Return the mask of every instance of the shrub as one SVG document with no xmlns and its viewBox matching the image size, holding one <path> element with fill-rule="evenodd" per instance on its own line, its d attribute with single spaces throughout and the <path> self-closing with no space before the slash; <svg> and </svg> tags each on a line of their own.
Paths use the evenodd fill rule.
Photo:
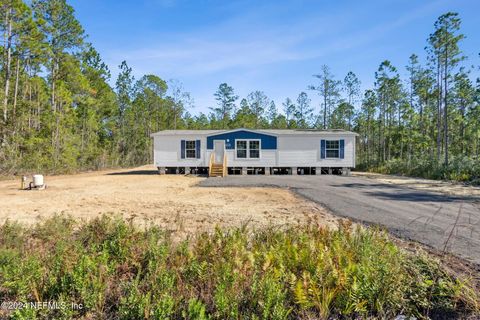
<svg viewBox="0 0 480 320">
<path fill-rule="evenodd" d="M 456 157 L 451 158 L 448 166 L 431 159 L 413 158 L 410 162 L 402 159 L 393 159 L 377 166 L 362 168 L 371 171 L 388 174 L 395 174 L 440 180 L 449 180 L 462 182 L 466 182 L 474 184 L 480 184 L 480 160 L 466 157 Z"/>
<path fill-rule="evenodd" d="M 438 262 L 423 254 L 408 253 L 394 244 L 385 232 L 377 229 L 352 228 L 348 223 L 333 231 L 315 226 L 294 227 L 283 230 L 271 229 L 253 231 L 243 228 L 228 230 L 217 229 L 213 234 L 202 233 L 193 240 L 175 244 L 167 234 L 155 227 L 140 230 L 122 220 L 104 216 L 83 225 L 74 225 L 69 218 L 57 217 L 29 229 L 15 224 L 7 223 L 0 227 L 0 298 L 4 301 L 52 301 L 65 302 L 68 307 L 57 309 L 25 309 L 14 311 L 3 310 L 0 317 L 9 316 L 20 319 L 118 318 L 123 319 L 263 319 L 392 318 L 400 314 L 422 318 L 433 317 L 437 315 L 468 316 L 479 312 L 479 298 L 473 287 L 468 285 L 468 279 L 457 279 L 445 271 Z M 72 302 L 84 306 L 80 309 L 69 308 Z"/>
</svg>

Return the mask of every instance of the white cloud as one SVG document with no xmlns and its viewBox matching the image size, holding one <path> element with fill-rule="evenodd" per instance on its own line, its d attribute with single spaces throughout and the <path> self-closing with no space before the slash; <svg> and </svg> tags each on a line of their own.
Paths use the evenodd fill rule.
<svg viewBox="0 0 480 320">
<path fill-rule="evenodd" d="M 136 73 L 146 73 L 159 72 L 174 77 L 201 76 L 236 68 L 250 69 L 269 64 L 318 58 L 343 50 L 347 50 L 364 45 L 389 32 L 421 16 L 431 8 L 432 4 L 420 8 L 416 11 L 392 21 L 364 30 L 342 34 L 341 30 L 344 25 L 358 24 L 351 13 L 344 13 L 326 17 L 313 15 L 294 25 L 259 25 L 257 13 L 247 13 L 232 18 L 225 22 L 206 29 L 176 35 L 168 34 L 168 41 L 162 41 L 165 35 L 159 34 L 158 41 L 151 41 L 152 44 L 143 45 L 139 48 L 111 52 L 106 58 L 111 61 L 127 60 L 134 68 Z M 154 0 L 168 4 L 177 0 Z M 331 34 L 339 34 L 339 29 L 341 36 L 331 38 Z"/>
<path fill-rule="evenodd" d="M 199 40 L 188 40 L 172 45 L 165 45 L 154 48 L 135 50 L 126 53 L 121 51 L 115 55 L 112 59 L 126 59 L 130 64 L 144 68 L 148 68 L 145 72 L 156 70 L 160 70 L 175 77 L 194 76 L 209 74 L 237 67 L 250 68 L 261 65 L 290 60 L 303 59 L 302 55 L 295 52 L 291 44 L 257 40 L 256 41 L 238 42 Z"/>
<path fill-rule="evenodd" d="M 252 87 L 259 87 L 255 82 L 258 74 L 283 63 L 318 59 L 367 45 L 392 31 L 426 15 L 431 9 L 446 1 L 441 1 L 426 4 L 409 13 L 399 17 L 395 20 L 379 23 L 366 29 L 362 24 L 362 14 L 357 9 L 335 14 L 324 14 L 312 12 L 301 20 L 270 23 L 262 18 L 262 10 L 245 11 L 222 22 L 189 32 L 179 33 L 160 33 L 153 39 L 137 39 L 139 44 L 132 44 L 132 49 L 112 51 L 106 54 L 106 61 L 117 66 L 121 60 L 127 60 L 137 76 L 150 73 L 154 73 L 167 78 L 177 78 L 185 82 L 204 81 L 217 75 L 216 85 L 225 79 L 227 72 L 232 70 L 230 78 L 241 79 L 243 85 L 250 83 Z M 201 102 L 203 108 L 213 103 L 214 86 L 211 92 L 192 92 L 197 102 Z M 170 6 L 175 5 L 177 0 L 151 0 L 162 5 Z"/>
</svg>

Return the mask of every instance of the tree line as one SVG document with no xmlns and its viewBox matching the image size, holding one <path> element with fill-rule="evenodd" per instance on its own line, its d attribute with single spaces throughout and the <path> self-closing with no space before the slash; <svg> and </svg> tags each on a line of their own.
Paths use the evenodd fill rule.
<svg viewBox="0 0 480 320">
<path fill-rule="evenodd" d="M 136 79 L 126 61 L 120 63 L 118 77 L 113 80 L 109 69 L 87 38 L 81 24 L 75 17 L 73 8 L 64 0 L 35 0 L 27 3 L 21 0 L 0 0 L 0 30 L 2 34 L 0 53 L 0 109 L 0 172 L 12 174 L 18 171 L 45 170 L 55 172 L 142 164 L 152 162 L 152 132 L 167 129 L 222 129 L 235 128 L 322 129 L 343 129 L 358 132 L 358 163 L 361 168 L 421 175 L 425 172 L 445 174 L 441 169 L 461 166 L 466 180 L 476 176 L 467 168 L 479 168 L 480 132 L 479 80 L 471 76 L 476 67 L 470 66 L 460 46 L 464 36 L 460 31 L 461 21 L 457 13 L 446 13 L 438 18 L 427 41 L 425 62 L 413 53 L 405 70 L 409 76 L 402 78 L 398 69 L 388 60 L 381 62 L 375 74 L 375 85 L 361 93 L 361 82 L 353 71 L 337 79 L 328 66 L 323 65 L 307 87 L 295 97 L 285 99 L 279 106 L 262 91 L 256 90 L 242 98 L 236 95 L 234 88 L 226 83 L 220 84 L 214 96 L 217 103 L 206 113 L 191 114 L 194 100 L 179 81 L 165 81 L 156 75 L 148 74 Z M 312 104 L 311 95 L 318 95 L 320 103 L 318 108 Z"/>
</svg>

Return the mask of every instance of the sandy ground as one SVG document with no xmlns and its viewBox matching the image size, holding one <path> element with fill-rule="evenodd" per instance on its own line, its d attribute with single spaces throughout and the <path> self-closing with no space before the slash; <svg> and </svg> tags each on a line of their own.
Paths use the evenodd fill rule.
<svg viewBox="0 0 480 320">
<path fill-rule="evenodd" d="M 121 214 L 125 218 L 141 225 L 156 224 L 175 232 L 188 234 L 194 232 L 212 230 L 216 225 L 224 227 L 239 226 L 247 223 L 251 226 L 258 227 L 277 225 L 287 225 L 316 222 L 323 225 L 335 226 L 336 219 L 319 205 L 304 199 L 287 190 L 275 188 L 199 188 L 195 185 L 206 178 L 176 175 L 157 175 L 153 167 L 145 166 L 140 168 L 85 173 L 72 175 L 45 177 L 48 189 L 40 191 L 27 191 L 19 190 L 20 180 L 0 181 L 0 223 L 8 219 L 27 224 L 31 224 L 56 214 L 67 214 L 79 219 L 87 220 L 105 213 Z"/>
<path fill-rule="evenodd" d="M 416 178 L 382 174 L 363 172 L 352 172 L 352 175 L 365 178 L 374 179 L 384 183 L 393 184 L 424 191 L 436 192 L 458 196 L 470 196 L 480 199 L 480 187 L 446 181 L 424 179 L 422 178 Z"/>
</svg>

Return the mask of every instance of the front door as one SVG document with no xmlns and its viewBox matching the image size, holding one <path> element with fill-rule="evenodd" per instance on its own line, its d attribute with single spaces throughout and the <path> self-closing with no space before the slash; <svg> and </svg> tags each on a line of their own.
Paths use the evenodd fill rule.
<svg viewBox="0 0 480 320">
<path fill-rule="evenodd" d="M 223 163 L 225 150 L 225 141 L 223 140 L 214 140 L 214 162 L 217 164 Z"/>
</svg>

